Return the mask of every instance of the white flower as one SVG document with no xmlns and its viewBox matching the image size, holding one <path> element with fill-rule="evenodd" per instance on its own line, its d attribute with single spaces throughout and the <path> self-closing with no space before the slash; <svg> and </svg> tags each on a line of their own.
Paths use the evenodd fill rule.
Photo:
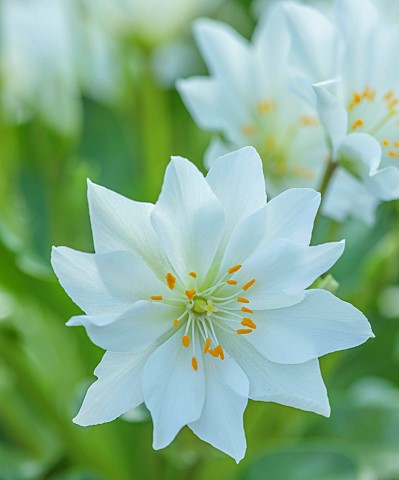
<svg viewBox="0 0 399 480">
<path fill-rule="evenodd" d="M 79 92 L 73 61 L 73 55 L 68 22 L 68 5 L 60 0 L 3 0 L 1 7 L 0 27 L 2 40 L 0 59 L 2 95 L 7 120 L 14 123 L 26 120 L 34 114 L 38 114 L 53 128 L 67 134 L 74 133 L 79 122 L 80 107 L 77 99 Z"/>
<path fill-rule="evenodd" d="M 242 416 L 249 399 L 276 402 L 328 416 L 330 409 L 317 358 L 327 353 L 359 345 L 373 335 L 369 324 L 360 311 L 324 290 L 305 290 L 337 261 L 344 249 L 343 242 L 309 246 L 314 219 L 320 202 L 320 195 L 311 189 L 291 189 L 267 203 L 261 161 L 254 148 L 248 147 L 215 160 L 206 178 L 187 160 L 175 156 L 168 166 L 161 194 L 156 205 L 131 201 L 102 187 L 89 183 L 89 204 L 96 254 L 82 253 L 63 247 L 53 248 L 52 265 L 63 288 L 86 315 L 71 318 L 69 326 L 83 325 L 92 341 L 107 351 L 94 374 L 99 378 L 89 389 L 80 411 L 74 421 L 82 426 L 110 421 L 144 402 L 151 412 L 154 424 L 154 449 L 166 447 L 185 424 L 201 438 L 239 461 L 244 456 L 246 445 Z"/>
<path fill-rule="evenodd" d="M 343 220 L 351 214 L 369 223 L 373 221 L 375 209 L 380 202 L 399 198 L 399 64 L 395 60 L 399 47 L 399 29 L 385 22 L 369 0 L 336 0 L 337 17 L 335 25 L 315 9 L 294 4 L 285 4 L 286 17 L 292 36 L 292 60 L 296 67 L 298 77 L 302 86 L 335 79 L 315 88 L 314 101 L 328 138 L 332 160 L 339 165 L 327 194 L 324 206 L 325 213 L 338 220 Z"/>
<path fill-rule="evenodd" d="M 210 77 L 196 77 L 179 81 L 176 86 L 199 127 L 222 134 L 223 140 L 215 136 L 206 155 L 206 166 L 221 154 L 248 145 L 254 146 L 262 158 L 269 185 L 270 192 L 273 196 L 292 186 L 318 186 L 320 173 L 324 167 L 327 153 L 322 131 L 312 109 L 290 91 L 290 67 L 288 63 L 289 37 L 278 7 L 260 23 L 255 31 L 251 43 L 242 37 L 228 25 L 211 20 L 203 19 L 194 23 L 194 31 L 199 47 L 211 73 Z"/>
</svg>

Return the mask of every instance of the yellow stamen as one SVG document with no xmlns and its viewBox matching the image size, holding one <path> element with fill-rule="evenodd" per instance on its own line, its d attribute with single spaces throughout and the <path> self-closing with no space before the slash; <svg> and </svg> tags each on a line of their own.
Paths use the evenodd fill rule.
<svg viewBox="0 0 399 480">
<path fill-rule="evenodd" d="M 188 335 L 184 335 L 182 338 L 182 342 L 184 347 L 188 348 L 190 344 L 190 339 Z"/>
<path fill-rule="evenodd" d="M 176 278 L 173 274 L 169 273 L 167 273 L 166 277 L 166 281 L 169 288 L 172 290 L 175 288 L 176 284 Z"/>
<path fill-rule="evenodd" d="M 246 124 L 241 127 L 242 133 L 244 133 L 246 135 L 254 135 L 256 132 L 256 130 L 254 126 L 250 124 Z"/>
<path fill-rule="evenodd" d="M 272 152 L 276 150 L 277 146 L 277 142 L 276 141 L 273 137 L 270 137 L 265 140 L 265 145 L 268 150 L 272 151 Z"/>
<path fill-rule="evenodd" d="M 150 296 L 151 300 L 159 301 L 163 300 L 163 297 L 161 296 L 151 296 L 151 298 Z"/>
<path fill-rule="evenodd" d="M 242 289 L 244 291 L 248 290 L 255 282 L 257 280 L 253 279 L 252 279 L 243 286 Z"/>
<path fill-rule="evenodd" d="M 264 100 L 257 103 L 257 109 L 260 114 L 267 114 L 271 112 L 271 111 L 275 109 L 276 105 L 275 101 L 270 101 Z"/>
<path fill-rule="evenodd" d="M 246 307 L 242 307 L 241 310 L 243 312 L 253 314 L 253 310 L 250 309 Z"/>
<path fill-rule="evenodd" d="M 189 275 L 193 278 L 197 278 L 197 273 L 192 271 L 192 272 L 189 273 Z"/>
<path fill-rule="evenodd" d="M 399 158 L 399 154 L 398 152 L 390 151 L 389 150 L 388 155 L 392 158 Z"/>
<path fill-rule="evenodd" d="M 394 92 L 391 90 L 389 91 L 388 91 L 386 95 L 384 97 L 385 100 L 387 101 L 391 100 L 394 96 Z"/>
<path fill-rule="evenodd" d="M 219 356 L 219 352 L 215 349 L 217 348 L 213 349 L 209 349 L 209 353 L 214 357 L 215 357 L 215 358 Z"/>
<path fill-rule="evenodd" d="M 249 300 L 243 297 L 237 297 L 237 302 L 244 303 L 249 303 Z"/>
<path fill-rule="evenodd" d="M 228 270 L 228 274 L 232 274 L 236 272 L 242 268 L 242 266 L 243 265 L 239 264 L 233 267 Z"/>
<path fill-rule="evenodd" d="M 196 294 L 197 293 L 196 290 L 192 289 L 193 290 L 186 290 L 185 293 L 188 299 L 191 301 L 193 300 L 193 298 Z"/>
<path fill-rule="evenodd" d="M 209 351 L 210 345 L 210 338 L 207 338 L 205 342 L 204 349 L 204 354 L 205 354 Z"/>
<path fill-rule="evenodd" d="M 310 116 L 303 116 L 299 119 L 299 123 L 305 126 L 313 126 L 318 125 L 318 121 L 317 118 Z"/>
<path fill-rule="evenodd" d="M 387 139 L 383 139 L 382 142 L 382 144 L 386 147 L 388 147 L 390 143 L 389 142 Z"/>
<path fill-rule="evenodd" d="M 364 126 L 364 123 L 362 119 L 360 118 L 359 118 L 353 123 L 352 128 L 352 130 L 355 130 L 359 128 Z"/>
<path fill-rule="evenodd" d="M 198 363 L 196 357 L 192 357 L 192 367 L 196 372 L 198 369 Z"/>
<path fill-rule="evenodd" d="M 242 325 L 248 327 L 252 329 L 256 329 L 257 327 L 255 323 L 249 318 L 243 318 L 243 320 L 241 322 Z"/>
<path fill-rule="evenodd" d="M 393 144 L 395 148 L 399 148 L 399 142 L 394 142 L 394 144 Z"/>
<path fill-rule="evenodd" d="M 219 346 L 218 344 L 216 348 L 215 346 L 214 352 L 215 351 L 217 355 L 215 356 L 220 356 L 221 360 L 224 360 L 225 356 L 224 357 L 224 352 L 222 347 L 219 343 Z"/>
<path fill-rule="evenodd" d="M 240 329 L 235 332 L 240 335 L 241 335 L 253 333 L 251 332 L 254 330 L 250 329 Z"/>
<path fill-rule="evenodd" d="M 176 318 L 173 323 L 174 323 L 174 327 L 178 327 L 179 323 L 179 322 Z"/>
<path fill-rule="evenodd" d="M 237 281 L 235 280 L 227 280 L 226 283 L 230 285 L 236 285 L 237 283 Z"/>
</svg>

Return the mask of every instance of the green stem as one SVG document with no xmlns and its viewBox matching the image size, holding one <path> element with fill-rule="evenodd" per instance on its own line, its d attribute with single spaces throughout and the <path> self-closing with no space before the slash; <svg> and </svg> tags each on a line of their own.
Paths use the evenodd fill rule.
<svg viewBox="0 0 399 480">
<path fill-rule="evenodd" d="M 323 202 L 323 198 L 326 192 L 335 171 L 337 167 L 337 163 L 333 161 L 334 160 L 330 157 L 329 157 L 326 169 L 319 188 L 318 191 L 320 192 Z M 319 223 L 321 216 L 321 209 L 319 209 L 318 213 L 315 220 L 314 227 L 315 229 Z"/>
</svg>

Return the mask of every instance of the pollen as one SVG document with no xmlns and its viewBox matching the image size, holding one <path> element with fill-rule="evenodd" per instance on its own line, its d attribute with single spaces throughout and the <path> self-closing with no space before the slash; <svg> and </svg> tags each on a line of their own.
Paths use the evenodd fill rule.
<svg viewBox="0 0 399 480">
<path fill-rule="evenodd" d="M 243 286 L 242 289 L 244 291 L 248 290 L 255 282 L 257 280 L 253 279 L 252 279 Z"/>
<path fill-rule="evenodd" d="M 241 320 L 241 325 L 248 327 L 252 329 L 256 329 L 257 327 L 255 323 L 249 318 L 243 318 L 242 322 Z"/>
<path fill-rule="evenodd" d="M 237 281 L 235 280 L 227 280 L 226 283 L 230 285 L 236 285 L 237 283 Z"/>
<path fill-rule="evenodd" d="M 389 151 L 388 154 L 389 157 L 394 158 L 399 158 L 399 153 L 394 151 Z"/>
<path fill-rule="evenodd" d="M 228 274 L 232 274 L 238 271 L 243 267 L 241 266 L 243 265 L 240 264 L 236 265 L 232 267 L 228 270 Z"/>
<path fill-rule="evenodd" d="M 236 331 L 237 334 L 242 335 L 249 334 L 253 332 L 253 330 L 251 329 L 240 329 Z"/>
<path fill-rule="evenodd" d="M 193 278 L 197 278 L 197 273 L 192 271 L 193 272 L 189 272 L 189 276 L 191 276 Z"/>
<path fill-rule="evenodd" d="M 178 327 L 179 323 L 179 320 L 175 319 L 173 323 L 174 323 L 174 327 Z"/>
<path fill-rule="evenodd" d="M 210 345 L 210 338 L 207 338 L 205 342 L 204 349 L 204 354 L 205 354 L 209 351 Z"/>
<path fill-rule="evenodd" d="M 161 296 L 151 296 L 150 298 L 152 299 L 150 300 L 159 301 L 163 300 L 163 297 Z"/>
<path fill-rule="evenodd" d="M 193 356 L 192 359 L 192 367 L 196 372 L 198 369 L 198 363 L 196 357 Z"/>
<path fill-rule="evenodd" d="M 248 135 L 253 135 L 256 133 L 256 129 L 253 125 L 249 124 L 244 124 L 241 129 L 243 134 Z"/>
<path fill-rule="evenodd" d="M 166 277 L 166 281 L 169 288 L 172 290 L 175 288 L 176 284 L 176 278 L 173 274 L 169 273 L 167 273 Z"/>
<path fill-rule="evenodd" d="M 249 300 L 247 298 L 241 297 L 237 297 L 237 302 L 244 303 L 249 303 Z"/>
<path fill-rule="evenodd" d="M 224 360 L 225 356 L 224 357 L 224 352 L 222 347 L 219 343 L 219 345 L 216 346 L 218 347 L 215 347 L 214 351 L 216 352 L 217 356 L 218 356 L 222 359 L 220 360 Z"/>
<path fill-rule="evenodd" d="M 359 118 L 353 123 L 352 128 L 352 130 L 355 130 L 359 128 L 364 126 L 364 123 L 362 119 L 360 118 Z"/>
<path fill-rule="evenodd" d="M 250 309 L 246 307 L 242 307 L 241 310 L 242 312 L 246 313 L 253 314 L 253 310 Z"/>
<path fill-rule="evenodd" d="M 190 339 L 188 335 L 184 335 L 182 338 L 182 343 L 184 347 L 188 348 L 190 344 Z"/>
<path fill-rule="evenodd" d="M 188 299 L 188 300 L 192 301 L 197 292 L 195 292 L 197 291 L 193 289 L 191 290 L 186 290 L 185 293 Z"/>
<path fill-rule="evenodd" d="M 383 139 L 382 142 L 383 146 L 387 147 L 391 144 L 390 143 L 387 139 Z"/>
</svg>

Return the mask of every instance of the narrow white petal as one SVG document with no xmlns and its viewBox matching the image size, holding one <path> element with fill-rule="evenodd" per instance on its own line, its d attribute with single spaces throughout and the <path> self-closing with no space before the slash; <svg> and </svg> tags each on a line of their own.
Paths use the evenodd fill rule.
<svg viewBox="0 0 399 480">
<path fill-rule="evenodd" d="M 317 110 L 319 115 L 320 120 L 326 132 L 326 134 L 332 146 L 334 151 L 338 148 L 346 136 L 348 128 L 348 113 L 338 98 L 323 87 L 321 86 L 314 86 L 314 91 L 316 95 Z"/>
<path fill-rule="evenodd" d="M 345 137 L 337 152 L 337 157 L 354 162 L 359 169 L 359 174 L 365 177 L 376 173 L 381 161 L 382 151 L 380 143 L 373 137 L 365 133 L 353 133 Z"/>
<path fill-rule="evenodd" d="M 248 401 L 249 387 L 249 380 L 242 370 L 233 359 L 227 357 L 223 360 L 213 358 L 209 355 L 204 355 L 205 384 L 205 399 L 201 417 L 195 422 L 188 425 L 198 437 L 234 458 L 237 463 L 244 457 L 246 449 L 246 442 L 243 421 L 243 415 Z"/>
<path fill-rule="evenodd" d="M 88 181 L 88 197 L 91 222 L 96 253 L 102 253 L 123 250 L 131 251 L 143 258 L 148 265 L 161 275 L 167 270 L 167 262 L 160 248 L 158 240 L 150 221 L 150 215 L 154 207 L 152 204 L 134 201 L 105 188 Z"/>
<path fill-rule="evenodd" d="M 187 160 L 175 156 L 167 168 L 161 194 L 151 217 L 152 222 L 162 246 L 174 269 L 182 278 L 186 278 L 190 271 L 195 271 L 202 280 L 211 265 L 221 239 L 225 222 L 225 218 L 222 206 L 214 194 L 203 176 L 195 166 Z"/>
<path fill-rule="evenodd" d="M 274 402 L 327 416 L 330 416 L 330 408 L 326 389 L 321 376 L 318 360 L 312 360 L 303 364 L 285 365 L 271 362 L 265 358 L 246 340 L 242 336 L 234 335 L 218 330 L 218 337 L 229 353 L 243 369 L 250 381 L 250 388 L 249 397 L 254 400 Z"/>
<path fill-rule="evenodd" d="M 350 217 L 358 218 L 369 225 L 373 224 L 377 207 L 379 203 L 378 199 L 373 193 L 371 189 L 367 189 L 365 184 L 341 168 L 338 168 L 323 199 L 322 210 L 323 214 L 340 222 L 344 221 Z"/>
<path fill-rule="evenodd" d="M 266 205 L 266 195 L 265 184 L 262 161 L 257 152 L 253 147 L 245 147 L 241 149 L 223 156 L 214 162 L 206 178 L 206 179 L 212 190 L 221 203 L 224 209 L 226 217 L 226 233 L 229 234 L 240 220 Z"/>
<path fill-rule="evenodd" d="M 267 205 L 267 227 L 264 241 L 268 242 L 280 238 L 285 238 L 300 243 L 309 245 L 311 239 L 313 226 L 316 215 L 320 205 L 321 198 L 319 193 L 311 189 L 304 189 L 295 188 L 286 191 L 271 200 Z"/>
<path fill-rule="evenodd" d="M 316 246 L 308 246 L 283 239 L 279 239 L 263 247 L 244 263 L 242 268 L 235 277 L 239 283 L 243 285 L 253 278 L 257 281 L 244 295 L 250 300 L 251 309 L 260 310 L 272 308 L 278 308 L 295 303 L 303 298 L 303 290 L 310 286 L 318 277 L 330 269 L 342 254 L 344 249 L 344 242 L 329 243 Z M 298 297 L 291 303 L 284 302 L 279 306 L 278 302 L 286 296 Z"/>
<path fill-rule="evenodd" d="M 205 386 L 204 372 L 202 362 L 202 354 L 197 355 L 198 367 L 196 372 L 192 367 L 192 350 L 182 346 L 181 335 L 175 334 L 155 350 L 148 360 L 144 368 L 142 381 L 144 400 L 151 413 L 154 425 L 153 449 L 159 449 L 164 448 L 172 441 L 183 426 L 196 420 L 200 417 L 204 402 Z"/>
<path fill-rule="evenodd" d="M 106 352 L 94 373 L 99 378 L 89 388 L 79 412 L 73 421 L 77 424 L 83 426 L 93 425 L 112 421 L 132 408 L 136 407 L 143 402 L 143 397 L 141 383 L 141 373 L 145 362 L 158 344 L 155 343 L 136 353 L 124 353 Z"/>
<path fill-rule="evenodd" d="M 395 200 L 399 198 L 399 168 L 392 166 L 383 169 L 375 173 L 371 178 L 367 180 L 366 184 L 366 188 L 369 187 L 371 191 L 379 200 L 386 201 Z"/>
<path fill-rule="evenodd" d="M 134 352 L 141 348 L 145 345 L 159 338 L 168 331 L 173 330 L 173 320 L 180 317 L 182 310 L 159 302 L 139 301 L 118 317 L 110 316 L 77 316 L 70 319 L 67 326 L 84 326 L 90 339 L 93 343 L 106 350 L 117 352 Z"/>
<path fill-rule="evenodd" d="M 237 147 L 217 137 L 213 137 L 205 152 L 204 157 L 204 162 L 205 168 L 209 169 L 218 158 L 237 149 Z"/>
<path fill-rule="evenodd" d="M 257 325 L 257 329 L 248 337 L 248 341 L 265 357 L 274 362 L 286 364 L 292 364 L 303 363 L 331 352 L 350 348 L 360 345 L 373 335 L 369 322 L 362 313 L 350 304 L 339 299 L 327 291 L 314 289 L 306 291 L 303 301 L 287 308 L 254 312 L 253 319 Z"/>
<path fill-rule="evenodd" d="M 63 288 L 76 304 L 89 315 L 97 315 L 120 314 L 136 301 L 144 298 L 148 298 L 152 295 L 162 295 L 166 287 L 140 258 L 126 251 L 97 254 L 91 254 L 77 251 L 64 247 L 53 247 L 51 261 L 54 270 Z"/>
</svg>

